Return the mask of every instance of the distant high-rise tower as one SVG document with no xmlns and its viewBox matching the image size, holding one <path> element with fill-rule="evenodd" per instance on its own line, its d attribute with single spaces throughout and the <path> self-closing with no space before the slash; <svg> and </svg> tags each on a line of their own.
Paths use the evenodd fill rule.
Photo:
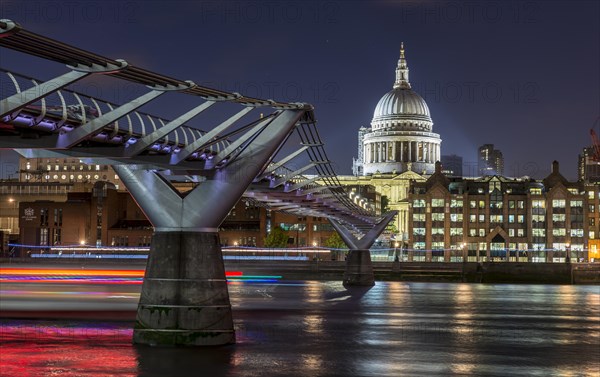
<svg viewBox="0 0 600 377">
<path fill-rule="evenodd" d="M 364 167 L 363 169 L 364 153 L 364 149 L 363 145 L 364 137 L 370 130 L 369 128 L 365 127 L 361 127 L 358 132 L 358 157 L 355 159 L 353 159 L 353 167 L 352 165 L 353 175 L 356 176 L 363 175 Z"/>
<path fill-rule="evenodd" d="M 582 153 L 578 157 L 578 179 L 587 182 L 596 183 L 600 183 L 600 162 L 594 158 L 594 147 L 587 147 L 582 149 Z"/>
<path fill-rule="evenodd" d="M 493 175 L 504 175 L 504 161 L 502 153 L 500 150 L 494 149 L 494 144 L 485 144 L 479 148 L 478 165 L 480 175 L 484 176 Z"/>
<path fill-rule="evenodd" d="M 462 177 L 463 175 L 462 167 L 463 163 L 463 158 L 460 156 L 454 154 L 452 155 L 442 155 L 441 158 L 442 167 L 442 171 L 445 175 L 455 177 Z"/>
</svg>

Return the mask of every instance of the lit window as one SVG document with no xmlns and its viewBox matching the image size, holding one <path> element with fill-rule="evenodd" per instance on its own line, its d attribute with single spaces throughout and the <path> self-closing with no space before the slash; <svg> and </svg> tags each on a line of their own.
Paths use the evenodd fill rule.
<svg viewBox="0 0 600 377">
<path fill-rule="evenodd" d="M 571 229 L 570 232 L 571 237 L 583 237 L 584 232 L 583 229 Z"/>
<path fill-rule="evenodd" d="M 485 229 L 481 228 L 479 230 L 479 237 L 485 237 Z"/>
<path fill-rule="evenodd" d="M 544 222 L 545 220 L 545 216 L 543 215 L 532 215 L 532 220 L 534 224 L 540 222 Z"/>
<path fill-rule="evenodd" d="M 425 219 L 425 215 L 424 213 L 422 214 L 413 214 L 413 221 L 423 221 L 427 220 Z"/>
<path fill-rule="evenodd" d="M 588 198 L 590 199 L 594 199 L 595 197 L 595 192 L 593 191 L 588 191 Z"/>
<path fill-rule="evenodd" d="M 413 245 L 413 249 L 417 250 L 421 250 L 425 249 L 425 242 L 415 242 Z"/>
<path fill-rule="evenodd" d="M 533 200 L 532 203 L 532 208 L 545 208 L 545 202 L 542 200 Z"/>
<path fill-rule="evenodd" d="M 510 223 L 514 223 L 515 221 L 515 216 L 513 215 L 508 215 L 508 222 Z"/>
<path fill-rule="evenodd" d="M 443 199 L 432 199 L 432 207 L 444 207 L 445 200 Z"/>
<path fill-rule="evenodd" d="M 554 208 L 565 208 L 566 202 L 564 199 L 554 199 L 552 203 Z"/>
<path fill-rule="evenodd" d="M 524 237 L 524 229 L 520 228 L 521 229 L 517 229 L 517 236 L 520 237 Z"/>
<path fill-rule="evenodd" d="M 509 237 L 514 237 L 515 231 L 514 233 L 514 229 L 510 228 L 508 233 Z"/>
<path fill-rule="evenodd" d="M 419 199 L 413 201 L 413 207 L 418 208 L 426 207 L 425 206 L 425 200 Z"/>
<path fill-rule="evenodd" d="M 524 223 L 524 215 L 518 215 L 517 218 L 517 222 L 520 223 Z"/>
<path fill-rule="evenodd" d="M 432 221 L 444 221 L 444 213 L 432 213 Z"/>
<path fill-rule="evenodd" d="M 425 235 L 425 228 L 414 228 L 413 230 L 413 234 L 416 235 Z"/>
<path fill-rule="evenodd" d="M 444 242 L 432 242 L 432 250 L 443 250 L 444 248 Z"/>
<path fill-rule="evenodd" d="M 454 208 L 462 208 L 463 206 L 463 201 L 461 200 L 453 200 L 455 199 L 451 200 L 451 207 Z"/>
<path fill-rule="evenodd" d="M 532 229 L 532 236 L 535 237 L 545 237 L 546 233 L 546 230 L 544 229 L 543 229 L 536 228 Z"/>
<path fill-rule="evenodd" d="M 451 221 L 456 222 L 462 222 L 463 220 L 463 214 L 451 214 L 450 217 Z"/>
<path fill-rule="evenodd" d="M 450 228 L 450 235 L 452 236 L 463 235 L 463 228 Z"/>
</svg>

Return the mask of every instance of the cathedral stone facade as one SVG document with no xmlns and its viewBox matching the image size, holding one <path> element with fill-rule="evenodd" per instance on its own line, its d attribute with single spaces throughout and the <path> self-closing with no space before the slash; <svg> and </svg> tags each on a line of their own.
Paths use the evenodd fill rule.
<svg viewBox="0 0 600 377">
<path fill-rule="evenodd" d="M 435 172 L 435 163 L 441 159 L 441 140 L 439 134 L 432 132 L 433 124 L 427 104 L 419 94 L 412 90 L 409 80 L 409 71 L 402 43 L 393 88 L 380 99 L 375 109 L 370 127 L 361 127 L 358 132 L 358 158 L 354 160 L 353 167 L 354 176 L 339 177 L 342 185 L 373 185 L 381 195 L 387 197 L 387 209 L 400 211 L 395 222 L 395 241 L 405 246 L 408 239 L 409 206 L 408 197 L 410 181 L 425 182 L 429 176 Z"/>
</svg>

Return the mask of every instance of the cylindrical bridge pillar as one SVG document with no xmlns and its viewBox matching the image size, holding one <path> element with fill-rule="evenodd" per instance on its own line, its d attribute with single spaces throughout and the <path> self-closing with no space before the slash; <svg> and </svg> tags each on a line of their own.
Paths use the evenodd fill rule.
<svg viewBox="0 0 600 377">
<path fill-rule="evenodd" d="M 135 344 L 186 346 L 211 346 L 235 343 L 235 336 L 224 266 L 218 232 L 172 231 L 154 233 L 138 308 L 133 338 Z"/>
<path fill-rule="evenodd" d="M 372 263 L 369 249 L 350 249 L 346 262 L 346 268 L 343 279 L 343 286 L 371 286 L 375 285 Z"/>
</svg>

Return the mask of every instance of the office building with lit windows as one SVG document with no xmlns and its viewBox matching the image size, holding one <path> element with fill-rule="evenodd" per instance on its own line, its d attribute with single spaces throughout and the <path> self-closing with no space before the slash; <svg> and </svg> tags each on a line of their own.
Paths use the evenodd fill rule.
<svg viewBox="0 0 600 377">
<path fill-rule="evenodd" d="M 463 157 L 453 154 L 451 155 L 442 155 L 441 157 L 442 169 L 443 173 L 450 177 L 463 177 L 463 171 L 462 167 L 463 163 Z"/>
<path fill-rule="evenodd" d="M 478 167 L 480 176 L 503 175 L 504 173 L 504 159 L 501 150 L 495 149 L 493 144 L 484 144 L 479 148 L 478 153 Z"/>
<path fill-rule="evenodd" d="M 596 154 L 594 147 L 586 147 L 588 148 L 583 148 L 582 153 L 578 157 L 578 179 L 590 183 L 600 183 L 600 160 Z"/>
<path fill-rule="evenodd" d="M 551 174 L 542 180 L 531 180 L 513 179 L 495 175 L 474 179 L 446 177 L 441 171 L 441 165 L 437 165 L 437 171 L 426 181 L 411 184 L 409 195 L 410 220 L 409 227 L 410 234 L 408 258 L 412 260 L 431 261 L 485 261 L 560 262 L 598 259 L 597 245 L 598 229 L 598 185 L 587 185 L 582 182 L 569 182 L 559 173 L 559 163 L 554 161 Z"/>
</svg>

